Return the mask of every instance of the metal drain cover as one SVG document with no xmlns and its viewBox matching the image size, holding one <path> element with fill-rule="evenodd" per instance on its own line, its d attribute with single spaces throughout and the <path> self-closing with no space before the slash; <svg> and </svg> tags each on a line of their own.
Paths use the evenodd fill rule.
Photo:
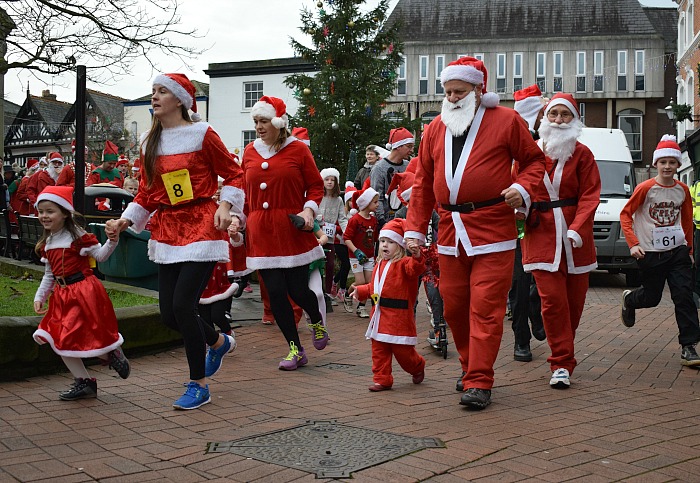
<svg viewBox="0 0 700 483">
<path fill-rule="evenodd" d="M 229 452 L 261 461 L 315 473 L 317 478 L 349 478 L 353 472 L 385 462 L 427 448 L 445 447 L 444 443 L 436 438 L 419 438 L 343 425 L 332 421 L 310 421 L 306 424 L 284 430 L 272 432 L 234 441 L 217 443 L 208 443 L 206 453 L 225 453 Z"/>
</svg>

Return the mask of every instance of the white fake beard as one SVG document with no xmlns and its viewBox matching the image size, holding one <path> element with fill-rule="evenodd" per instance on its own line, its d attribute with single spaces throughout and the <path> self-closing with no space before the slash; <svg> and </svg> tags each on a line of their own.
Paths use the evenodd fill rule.
<svg viewBox="0 0 700 483">
<path fill-rule="evenodd" d="M 472 123 L 476 113 L 476 93 L 473 91 L 462 99 L 454 103 L 449 102 L 446 97 L 443 100 L 441 112 L 441 119 L 453 136 L 462 136 Z"/>
<path fill-rule="evenodd" d="M 56 171 L 55 167 L 53 165 L 49 165 L 48 169 L 47 167 L 47 172 L 55 182 L 57 181 L 60 174 L 60 171 Z"/>
<path fill-rule="evenodd" d="M 573 155 L 576 147 L 576 141 L 581 134 L 583 126 L 583 124 L 579 119 L 574 119 L 570 122 L 561 124 L 542 122 L 538 132 L 544 144 L 544 148 L 545 154 L 554 160 L 565 162 Z"/>
</svg>

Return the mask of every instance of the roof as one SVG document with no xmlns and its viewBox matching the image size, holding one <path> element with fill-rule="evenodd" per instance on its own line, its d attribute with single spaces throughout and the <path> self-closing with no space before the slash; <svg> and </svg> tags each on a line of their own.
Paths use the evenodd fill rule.
<svg viewBox="0 0 700 483">
<path fill-rule="evenodd" d="M 29 100 L 39 113 L 41 117 L 44 121 L 54 132 L 57 128 L 64 120 L 68 112 L 71 108 L 72 104 L 41 96 L 30 95 Z"/>
<path fill-rule="evenodd" d="M 7 100 L 3 100 L 4 102 L 5 124 L 11 123 L 11 119 L 8 120 L 8 117 L 14 118 L 20 110 L 21 106 L 11 102 Z"/>
<path fill-rule="evenodd" d="M 273 74 L 289 74 L 301 72 L 313 72 L 319 70 L 314 64 L 300 57 L 289 57 L 287 58 L 280 58 L 260 60 L 222 63 L 211 63 L 208 68 L 204 72 L 211 77 L 228 77 L 258 75 Z"/>
<path fill-rule="evenodd" d="M 403 20 L 403 33 L 408 42 L 441 41 L 466 39 L 531 38 L 570 37 L 612 35 L 659 35 L 637 0 L 443 0 L 400 0 L 386 22 L 390 24 L 399 19 Z"/>
<path fill-rule="evenodd" d="M 663 36 L 665 43 L 665 51 L 668 53 L 675 53 L 677 49 L 678 25 L 678 11 L 675 7 L 667 8 L 662 8 L 644 7 L 643 9 L 651 23 L 659 33 Z"/>
<path fill-rule="evenodd" d="M 88 89 L 87 92 L 87 96 L 94 106 L 101 113 L 103 123 L 112 126 L 117 126 L 122 130 L 124 116 L 123 103 L 126 99 L 97 91 Z"/>
</svg>

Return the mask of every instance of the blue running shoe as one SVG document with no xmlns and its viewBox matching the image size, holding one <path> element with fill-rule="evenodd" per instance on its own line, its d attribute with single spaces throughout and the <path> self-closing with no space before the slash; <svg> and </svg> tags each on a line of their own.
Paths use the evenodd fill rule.
<svg viewBox="0 0 700 483">
<path fill-rule="evenodd" d="M 188 410 L 196 409 L 211 401 L 208 385 L 203 388 L 198 383 L 191 381 L 184 385 L 188 388 L 181 397 L 172 404 L 175 409 Z"/>
<path fill-rule="evenodd" d="M 217 373 L 221 368 L 223 357 L 227 354 L 233 352 L 237 345 L 234 337 L 224 334 L 224 343 L 217 349 L 209 348 L 206 355 L 205 366 L 205 377 L 211 377 Z"/>
</svg>

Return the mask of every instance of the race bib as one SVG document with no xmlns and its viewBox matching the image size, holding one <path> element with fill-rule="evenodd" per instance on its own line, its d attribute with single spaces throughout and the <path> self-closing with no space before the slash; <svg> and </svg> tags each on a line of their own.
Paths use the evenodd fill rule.
<svg viewBox="0 0 700 483">
<path fill-rule="evenodd" d="M 677 226 L 657 227 L 653 228 L 652 233 L 652 244 L 655 249 L 662 250 L 669 250 L 685 244 L 685 234 L 681 225 L 675 225 Z"/>
<path fill-rule="evenodd" d="M 175 205 L 182 202 L 192 200 L 193 198 L 193 192 L 188 169 L 182 169 L 177 171 L 161 174 L 171 205 Z"/>
<path fill-rule="evenodd" d="M 322 229 L 331 242 L 332 243 L 334 239 L 336 230 L 336 226 L 335 224 L 327 223 L 323 223 Z"/>
</svg>

